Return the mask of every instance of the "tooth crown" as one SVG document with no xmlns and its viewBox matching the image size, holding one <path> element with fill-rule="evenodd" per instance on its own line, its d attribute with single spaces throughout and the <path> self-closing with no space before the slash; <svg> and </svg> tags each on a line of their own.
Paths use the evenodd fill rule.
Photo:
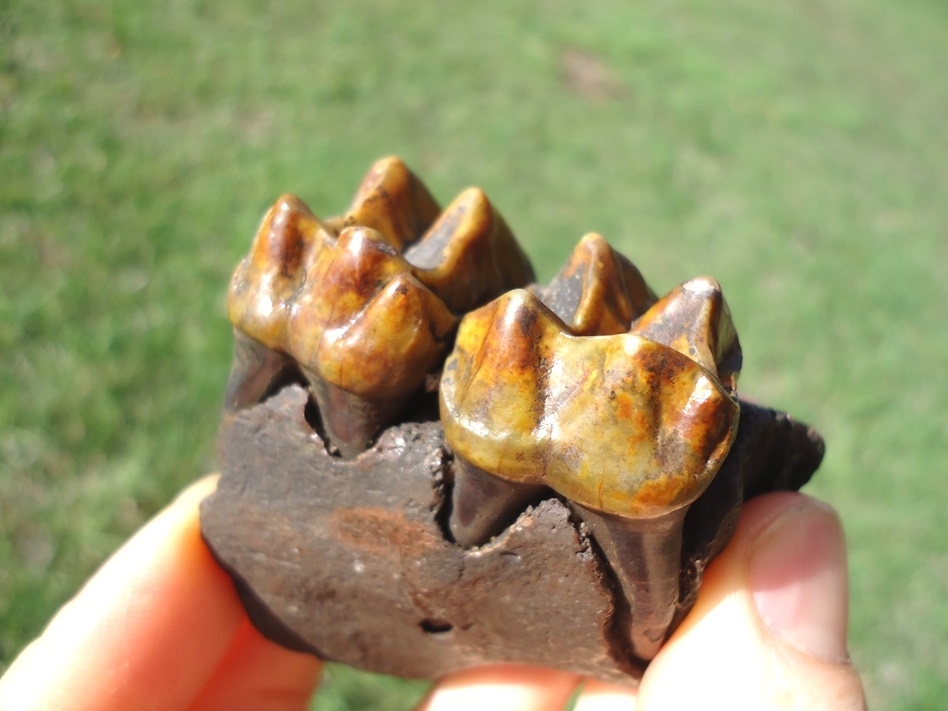
<svg viewBox="0 0 948 711">
<path fill-rule="evenodd" d="M 429 374 L 439 369 L 461 314 L 516 286 L 523 286 L 533 279 L 532 267 L 501 216 L 478 188 L 463 192 L 443 214 L 423 184 L 396 157 L 378 161 L 366 176 L 346 215 L 321 222 L 297 197 L 283 196 L 266 215 L 247 258 L 241 262 L 232 278 L 228 306 L 234 327 L 267 348 L 292 357 L 310 381 L 321 410 L 332 400 L 337 406 L 329 426 L 332 439 L 343 430 L 352 433 L 353 442 L 338 444 L 349 453 L 354 452 L 380 424 L 394 414 L 397 403 L 421 388 Z"/>
<path fill-rule="evenodd" d="M 364 178 L 346 214 L 328 221 L 333 231 L 340 232 L 346 227 L 357 226 L 369 227 L 381 233 L 396 250 L 401 251 L 418 239 L 439 215 L 440 208 L 425 186 L 399 158 L 393 156 L 378 160 L 370 169 Z"/>
<path fill-rule="evenodd" d="M 446 440 L 458 456 L 499 477 L 526 483 L 545 484 L 572 501 L 593 509 L 622 516 L 651 517 L 690 503 L 704 490 L 725 457 L 736 434 L 738 405 L 719 381 L 714 371 L 672 347 L 634 332 L 598 337 L 572 337 L 566 325 L 534 296 L 519 289 L 466 316 L 461 324 L 454 351 L 446 363 L 441 383 L 442 419 Z"/>
<path fill-rule="evenodd" d="M 291 195 L 283 195 L 264 216 L 248 256 L 238 265 L 232 278 L 228 295 L 228 309 L 231 322 L 243 332 L 271 349 L 282 351 L 286 349 L 289 310 L 301 285 L 306 266 L 325 240 L 334 239 L 334 235 L 325 223 L 316 218 L 302 201 Z"/>
<path fill-rule="evenodd" d="M 547 287 L 536 286 L 529 289 L 566 324 L 574 335 L 583 336 L 616 334 L 627 332 L 633 321 L 657 301 L 657 297 L 645 281 L 639 270 L 624 256 L 614 251 L 602 236 L 596 233 L 589 233 L 583 237 L 574 249 L 566 264 Z"/>
<path fill-rule="evenodd" d="M 356 227 L 344 229 L 335 245 L 320 251 L 305 276 L 306 287 L 299 295 L 291 310 L 288 349 L 310 376 L 319 377 L 351 393 L 390 399 L 402 397 L 417 388 L 427 373 L 436 367 L 449 344 L 447 340 L 458 320 L 442 301 L 413 274 L 411 266 L 393 250 L 380 233 L 368 228 Z"/>
</svg>

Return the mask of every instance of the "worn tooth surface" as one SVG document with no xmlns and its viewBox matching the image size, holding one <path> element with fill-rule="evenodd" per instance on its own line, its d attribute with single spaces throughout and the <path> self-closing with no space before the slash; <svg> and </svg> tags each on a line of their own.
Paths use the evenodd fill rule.
<svg viewBox="0 0 948 711">
<path fill-rule="evenodd" d="M 293 368 L 292 359 L 287 356 L 288 320 L 293 301 L 303 282 L 308 263 L 327 240 L 334 240 L 330 228 L 316 217 L 298 197 L 284 194 L 268 211 L 262 221 L 247 257 L 240 262 L 232 277 L 228 294 L 228 312 L 235 331 L 235 357 L 227 387 L 225 409 L 237 409 L 253 405 Z"/>
<path fill-rule="evenodd" d="M 430 226 L 440 213 L 440 208 L 423 183 L 399 158 L 392 156 L 377 161 L 366 174 L 346 214 L 327 222 L 338 232 L 347 227 L 356 226 L 369 227 L 381 233 L 390 244 L 400 251 L 418 239 Z"/>
<path fill-rule="evenodd" d="M 355 456 L 423 383 L 427 375 L 438 366 L 458 320 L 441 300 L 412 275 L 410 266 L 379 233 L 366 227 L 345 228 L 335 245 L 318 253 L 306 275 L 306 285 L 294 302 L 290 321 L 288 350 L 308 377 L 330 438 L 345 458 Z"/>
<path fill-rule="evenodd" d="M 736 393 L 738 376 L 742 365 L 742 351 L 727 302 L 717 281 L 708 277 L 701 277 L 689 281 L 676 288 L 656 303 L 633 325 L 631 332 L 667 345 L 686 355 L 714 374 L 732 395 Z"/>
<path fill-rule="evenodd" d="M 633 607 L 630 635 L 635 654 L 649 660 L 663 639 L 674 610 L 681 550 L 681 524 L 686 508 L 708 485 L 727 453 L 736 432 L 738 406 L 713 373 L 674 348 L 633 333 L 588 338 L 571 336 L 565 324 L 533 295 L 516 289 L 464 318 L 441 380 L 441 409 L 446 441 L 464 464 L 517 483 L 548 486 L 574 504 L 594 530 L 601 530 L 603 549 Z M 451 521 L 456 538 L 483 543 L 464 529 L 463 522 Z M 470 502 L 454 500 L 455 512 L 474 505 Z M 643 552 L 645 559 L 630 559 L 626 554 L 634 549 Z"/>
<path fill-rule="evenodd" d="M 229 408 L 249 407 L 291 372 L 296 365 L 309 382 L 332 445 L 348 458 L 357 455 L 427 381 L 435 381 L 460 315 L 513 287 L 523 286 L 533 279 L 532 267 L 502 218 L 479 189 L 465 190 L 439 219 L 440 208 L 421 181 L 398 158 L 380 159 L 365 177 L 345 216 L 321 221 L 297 198 L 284 195 L 266 215 L 251 249 L 234 274 L 229 295 L 229 314 L 237 332 L 237 354 L 226 401 Z"/>
<path fill-rule="evenodd" d="M 566 324 L 574 335 L 585 336 L 617 334 L 627 332 L 632 322 L 657 301 L 657 297 L 632 262 L 614 250 L 600 234 L 589 233 L 580 240 L 564 266 L 546 287 L 534 286 L 530 290 Z"/>
<path fill-rule="evenodd" d="M 421 239 L 406 250 L 404 256 L 414 266 L 416 275 L 446 302 L 454 312 L 461 314 L 484 303 L 509 289 L 524 286 L 535 279 L 532 266 L 502 217 L 479 188 L 471 188 L 461 193 L 447 208 Z"/>
</svg>

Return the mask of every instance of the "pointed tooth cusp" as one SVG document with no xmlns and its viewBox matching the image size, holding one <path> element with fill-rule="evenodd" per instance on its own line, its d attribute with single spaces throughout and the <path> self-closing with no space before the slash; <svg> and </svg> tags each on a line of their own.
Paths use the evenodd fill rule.
<svg viewBox="0 0 948 711">
<path fill-rule="evenodd" d="M 411 275 L 410 267 L 378 232 L 362 227 L 344 229 L 335 246 L 318 254 L 307 275 L 306 284 L 293 309 L 290 325 L 289 351 L 309 378 L 329 436 L 344 456 L 351 457 L 361 451 L 380 428 L 389 423 L 412 394 L 421 388 L 427 375 L 437 367 L 458 321 L 440 299 Z"/>
<path fill-rule="evenodd" d="M 508 290 L 525 286 L 534 279 L 533 269 L 527 257 L 499 213 L 479 188 L 469 188 L 460 194 L 447 208 L 421 239 L 406 250 L 404 256 L 414 266 L 416 276 L 443 299 L 451 310 L 460 314 L 477 307 Z"/>
<path fill-rule="evenodd" d="M 708 277 L 700 277 L 684 283 L 659 300 L 633 326 L 630 332 L 669 346 L 689 357 L 714 374 L 728 392 L 735 398 L 738 378 L 742 363 L 742 351 L 726 300 L 717 281 Z"/>
<path fill-rule="evenodd" d="M 479 543 L 497 528 L 458 520 L 464 513 L 482 505 L 503 513 L 509 524 L 517 488 L 547 486 L 566 498 L 588 523 L 632 607 L 629 636 L 635 654 L 645 661 L 653 657 L 666 636 L 678 598 L 682 529 L 686 508 L 704 491 L 723 461 L 736 435 L 738 405 L 711 372 L 670 346 L 631 333 L 581 338 L 568 333 L 566 325 L 531 293 L 517 289 L 463 318 L 454 348 L 441 379 L 441 409 L 445 438 L 462 470 L 472 470 L 507 481 L 509 486 L 471 486 L 466 482 L 455 491 L 450 525 L 458 543 Z"/>
<path fill-rule="evenodd" d="M 468 315 L 460 325 L 455 350 L 447 360 L 441 383 L 441 408 L 446 440 L 457 454 L 478 467 L 503 478 L 546 484 L 571 500 L 588 507 L 622 516 L 650 517 L 688 504 L 701 493 L 726 455 L 736 431 L 738 405 L 708 371 L 674 349 L 630 333 L 584 339 L 570 335 L 560 319 L 528 292 L 517 290 Z"/>
<path fill-rule="evenodd" d="M 347 212 L 343 217 L 330 220 L 329 224 L 338 231 L 351 226 L 362 226 L 369 227 L 381 233 L 388 242 L 399 251 L 415 241 L 424 233 L 440 213 L 440 208 L 424 184 L 399 158 L 392 156 L 377 161 L 366 174 Z"/>
<path fill-rule="evenodd" d="M 640 272 L 627 258 L 613 250 L 603 237 L 595 233 L 589 233 L 583 237 L 574 249 L 568 261 L 547 287 L 538 287 L 531 289 L 543 302 L 567 324 L 574 335 L 582 336 L 618 334 L 628 331 L 630 324 L 656 302 L 657 297 L 645 281 Z"/>
<path fill-rule="evenodd" d="M 263 218 L 248 255 L 238 266 L 231 280 L 228 296 L 229 318 L 236 328 L 269 348 L 279 351 L 286 349 L 288 310 L 294 296 L 300 287 L 309 261 L 325 240 L 332 238 L 329 228 L 315 216 L 299 198 L 285 194 L 274 204 Z"/>
</svg>

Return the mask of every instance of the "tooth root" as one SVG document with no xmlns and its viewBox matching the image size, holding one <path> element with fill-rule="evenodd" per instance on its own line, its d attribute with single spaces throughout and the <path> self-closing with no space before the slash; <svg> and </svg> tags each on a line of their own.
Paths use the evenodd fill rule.
<svg viewBox="0 0 948 711">
<path fill-rule="evenodd" d="M 505 480 L 491 474 L 460 458 L 456 458 L 452 496 L 452 505 L 449 526 L 452 535 L 458 544 L 466 548 L 483 545 L 514 522 L 519 514 L 529 502 L 537 497 L 544 487 L 532 484 Z"/>
<path fill-rule="evenodd" d="M 316 402 L 330 447 L 336 449 L 341 457 L 348 459 L 354 458 L 367 449 L 371 441 L 386 422 L 390 421 L 401 405 L 401 400 L 390 400 L 386 401 L 375 398 L 369 398 L 349 392 L 317 376 L 306 374 L 310 384 L 310 391 Z"/>
<path fill-rule="evenodd" d="M 235 354 L 226 389 L 224 406 L 226 411 L 234 411 L 250 407 L 262 401 L 265 395 L 295 372 L 295 362 L 284 354 L 275 351 L 264 345 L 235 328 L 234 332 L 235 344 Z"/>
<path fill-rule="evenodd" d="M 629 635 L 634 654 L 643 661 L 649 661 L 655 656 L 668 635 L 679 598 L 682 537 L 682 528 L 687 506 L 657 517 L 645 519 L 625 518 L 594 511 L 574 503 L 573 508 L 587 524 L 617 578 L 623 592 L 631 607 L 631 615 Z"/>
</svg>

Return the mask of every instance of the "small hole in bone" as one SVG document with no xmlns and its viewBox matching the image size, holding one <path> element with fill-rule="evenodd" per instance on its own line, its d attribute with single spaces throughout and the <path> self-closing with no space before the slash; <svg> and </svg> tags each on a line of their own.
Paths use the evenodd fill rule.
<svg viewBox="0 0 948 711">
<path fill-rule="evenodd" d="M 453 630 L 453 625 L 447 621 L 433 618 L 427 618 L 418 623 L 421 630 L 428 634 L 435 635 L 445 635 L 449 633 Z"/>
</svg>

